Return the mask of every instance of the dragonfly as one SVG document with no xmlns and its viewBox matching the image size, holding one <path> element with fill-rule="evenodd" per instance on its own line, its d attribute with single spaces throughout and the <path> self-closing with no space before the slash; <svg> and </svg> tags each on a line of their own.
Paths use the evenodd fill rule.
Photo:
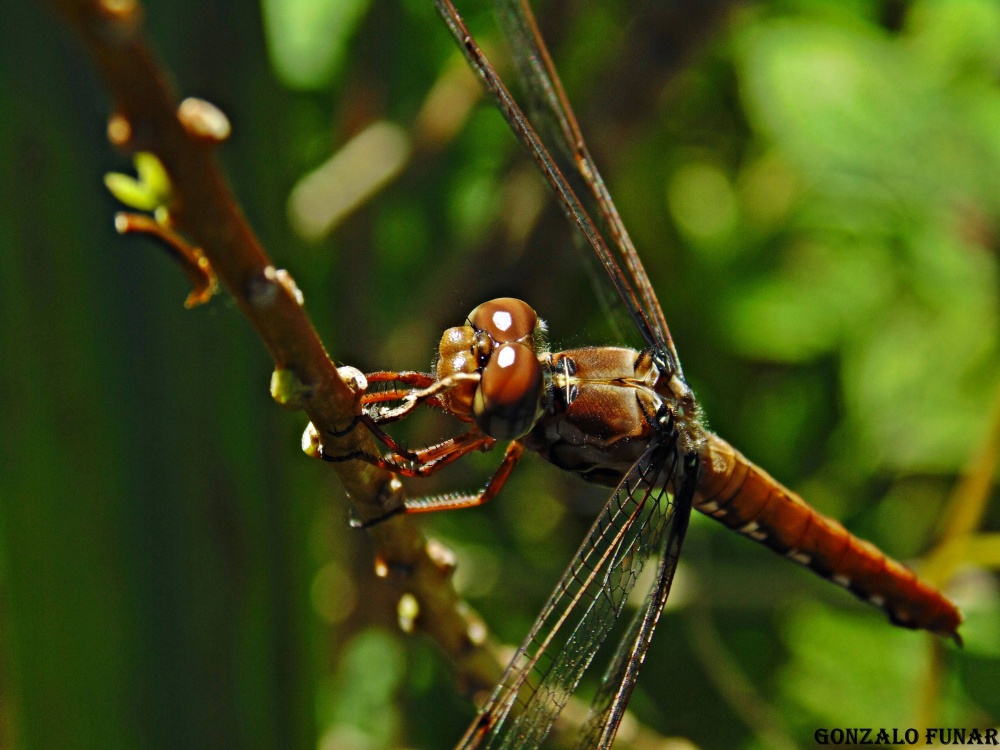
<svg viewBox="0 0 1000 750">
<path fill-rule="evenodd" d="M 905 567 L 819 512 L 705 427 L 700 407 L 685 377 L 658 298 L 587 147 L 527 0 L 494 0 L 517 67 L 541 127 L 537 129 L 506 88 L 450 0 L 434 2 L 465 57 L 515 135 L 533 159 L 567 217 L 593 253 L 642 338 L 644 347 L 585 347 L 553 353 L 547 345 L 544 324 L 527 302 L 504 297 L 481 304 L 441 338 L 434 372 L 380 372 L 369 374 L 360 420 L 387 448 L 383 454 L 324 455 L 329 461 L 360 459 L 409 476 L 427 476 L 469 453 L 508 442 L 501 463 L 482 492 L 408 500 L 393 513 L 414 513 L 471 507 L 495 498 L 525 451 L 533 451 L 552 464 L 613 491 L 502 678 L 457 747 L 462 748 L 539 748 L 622 614 L 644 567 L 655 566 L 644 600 L 619 641 L 575 741 L 579 748 L 610 748 L 672 585 L 692 507 L 883 609 L 893 624 L 959 639 L 960 614 L 955 605 Z M 464 433 L 416 451 L 403 447 L 384 428 L 423 407 L 441 409 L 469 426 Z"/>
</svg>

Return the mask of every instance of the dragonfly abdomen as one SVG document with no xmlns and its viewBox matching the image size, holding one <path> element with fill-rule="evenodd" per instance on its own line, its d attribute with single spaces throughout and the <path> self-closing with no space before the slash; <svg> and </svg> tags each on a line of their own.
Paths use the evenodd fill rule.
<svg viewBox="0 0 1000 750">
<path fill-rule="evenodd" d="M 911 569 L 888 557 L 872 544 L 852 535 L 838 522 L 812 509 L 798 495 L 784 487 L 718 436 L 708 434 L 702 452 L 702 470 L 693 506 L 731 528 L 763 544 L 849 590 L 859 598 L 884 610 L 893 623 L 912 629 L 922 629 L 956 638 L 961 616 L 954 604 L 933 588 L 919 579 Z"/>
</svg>

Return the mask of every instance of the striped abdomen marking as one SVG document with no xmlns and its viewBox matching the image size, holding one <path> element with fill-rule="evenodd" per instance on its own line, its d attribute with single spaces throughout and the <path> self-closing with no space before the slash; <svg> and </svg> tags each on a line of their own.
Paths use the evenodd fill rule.
<svg viewBox="0 0 1000 750">
<path fill-rule="evenodd" d="M 883 609 L 893 623 L 909 628 L 926 630 L 958 639 L 956 631 L 962 616 L 955 606 L 938 591 L 917 578 L 913 571 L 888 557 L 873 545 L 850 534 L 840 523 L 817 512 L 796 494 L 781 485 L 721 438 L 709 433 L 701 452 L 701 473 L 694 505 L 700 511 L 846 588 L 863 600 Z"/>
</svg>

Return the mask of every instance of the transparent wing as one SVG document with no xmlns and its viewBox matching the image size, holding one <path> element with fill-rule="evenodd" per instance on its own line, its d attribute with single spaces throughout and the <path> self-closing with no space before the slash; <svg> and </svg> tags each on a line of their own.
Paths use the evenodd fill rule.
<svg viewBox="0 0 1000 750">
<path fill-rule="evenodd" d="M 660 594 L 646 602 L 662 606 L 687 520 L 690 503 L 686 501 L 680 514 L 666 490 L 678 469 L 678 458 L 672 446 L 654 443 L 623 480 L 596 521 L 493 694 L 461 742 L 459 748 L 538 748 L 621 614 L 637 578 L 648 558 L 661 556 L 666 542 L 671 551 L 670 575 L 659 580 Z M 611 667 L 624 675 L 623 667 Z"/>
<path fill-rule="evenodd" d="M 527 4 L 518 0 L 496 0 L 506 31 L 512 42 L 512 52 L 537 108 L 550 114 L 543 120 L 553 120 L 558 126 L 550 128 L 559 152 L 572 155 L 568 162 L 577 182 L 581 181 L 594 200 L 614 242 L 608 243 L 586 209 L 577 193 L 477 44 L 450 0 L 435 0 L 437 7 L 471 66 L 478 74 L 514 133 L 527 149 L 555 194 L 565 214 L 582 232 L 647 343 L 663 351 L 671 358 L 674 372 L 679 372 L 679 362 L 661 309 L 644 269 L 590 156 Z"/>
<path fill-rule="evenodd" d="M 697 465 L 693 464 L 685 469 L 685 483 L 675 495 L 674 521 L 664 543 L 655 583 L 633 619 L 602 679 L 601 687 L 592 702 L 587 721 L 581 728 L 575 744 L 576 748 L 610 748 L 629 701 L 636 679 L 660 616 L 666 604 L 677 565 L 690 514 L 694 488 L 693 478 L 697 476 Z"/>
<path fill-rule="evenodd" d="M 503 29 L 512 49 L 512 55 L 529 99 L 529 109 L 538 130 L 551 147 L 551 151 L 565 156 L 560 166 L 570 177 L 571 184 L 580 185 L 580 196 L 591 210 L 591 215 L 599 218 L 609 240 L 608 248 L 631 280 L 634 291 L 651 326 L 656 341 L 649 341 L 667 348 L 676 359 L 668 327 L 657 298 L 640 259 L 585 142 L 574 112 L 564 90 L 527 0 L 494 0 Z"/>
</svg>

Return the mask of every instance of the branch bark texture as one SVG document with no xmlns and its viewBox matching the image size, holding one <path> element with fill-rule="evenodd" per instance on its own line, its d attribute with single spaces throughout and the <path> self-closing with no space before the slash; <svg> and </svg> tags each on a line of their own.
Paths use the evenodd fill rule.
<svg viewBox="0 0 1000 750">
<path fill-rule="evenodd" d="M 221 284 L 229 292 L 270 353 L 286 387 L 279 401 L 285 407 L 304 411 L 331 452 L 377 451 L 372 437 L 362 428 L 336 439 L 329 437 L 351 423 L 358 411 L 358 394 L 341 378 L 311 322 L 291 276 L 276 269 L 240 209 L 212 153 L 218 141 L 186 116 L 167 74 L 142 34 L 142 7 L 131 0 L 49 0 L 84 43 L 115 102 L 108 137 L 126 152 L 149 151 L 163 163 L 171 182 L 170 216 L 176 229 L 201 250 Z M 499 677 L 501 666 L 479 620 L 460 601 L 451 582 L 452 562 L 439 546 L 429 542 L 411 518 L 398 516 L 369 529 L 379 549 L 375 570 L 416 600 L 415 626 L 430 635 L 454 662 L 462 682 L 470 691 L 488 689 Z M 357 460 L 333 465 L 361 519 L 377 518 L 402 502 L 402 487 L 393 475 Z"/>
</svg>

